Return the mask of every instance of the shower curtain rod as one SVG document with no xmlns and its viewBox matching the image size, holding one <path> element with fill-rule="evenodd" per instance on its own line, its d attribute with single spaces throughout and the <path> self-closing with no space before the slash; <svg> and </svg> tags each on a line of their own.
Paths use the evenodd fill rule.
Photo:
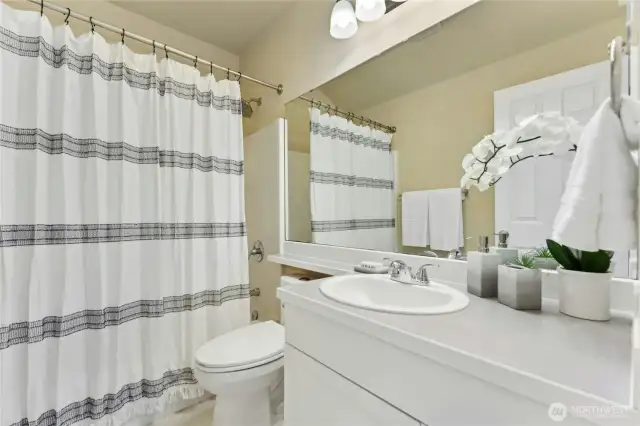
<svg viewBox="0 0 640 426">
<path fill-rule="evenodd" d="M 245 79 L 272 89 L 276 91 L 279 95 L 283 93 L 283 84 L 276 85 L 245 75 L 240 72 L 218 65 L 187 53 L 141 36 L 127 31 L 123 28 L 119 28 L 106 23 L 78 13 L 71 10 L 46 1 L 36 0 L 26 0 L 26 1 L 39 5 L 41 14 L 43 14 L 44 7 L 66 15 L 68 20 L 69 16 L 92 25 L 92 29 L 96 26 L 115 33 L 121 34 L 123 38 L 127 37 L 153 47 L 165 50 L 166 54 L 171 53 L 193 61 L 196 63 L 200 63 L 219 70 L 226 71 L 228 75 L 232 75 L 236 76 L 240 79 Z"/>
<path fill-rule="evenodd" d="M 326 107 L 328 112 L 333 111 L 337 115 L 351 120 L 356 119 L 360 120 L 361 124 L 366 123 L 375 127 L 379 127 L 388 133 L 394 134 L 396 131 L 396 126 L 388 126 L 370 119 L 368 119 L 362 116 L 358 116 L 352 113 L 348 112 L 339 111 L 338 108 L 327 103 L 323 103 L 307 97 L 303 96 L 299 96 L 298 98 L 311 103 L 312 107 L 316 104 L 320 107 Z"/>
</svg>

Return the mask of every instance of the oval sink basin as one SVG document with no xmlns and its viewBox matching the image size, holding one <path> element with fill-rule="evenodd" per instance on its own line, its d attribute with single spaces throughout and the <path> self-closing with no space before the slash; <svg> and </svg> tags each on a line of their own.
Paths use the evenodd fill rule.
<svg viewBox="0 0 640 426">
<path fill-rule="evenodd" d="M 323 295 L 337 302 L 351 306 L 375 311 L 404 314 L 423 315 L 450 313 L 464 309 L 469 303 L 468 297 L 463 293 L 444 285 L 432 282 L 428 286 L 405 284 L 393 281 L 385 275 L 347 275 L 327 279 L 320 286 L 320 290 Z"/>
</svg>

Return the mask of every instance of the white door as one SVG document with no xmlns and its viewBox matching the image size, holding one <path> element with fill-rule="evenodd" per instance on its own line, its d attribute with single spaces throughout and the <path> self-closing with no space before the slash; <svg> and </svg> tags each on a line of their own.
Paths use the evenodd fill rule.
<svg viewBox="0 0 640 426">
<path fill-rule="evenodd" d="M 251 288 L 261 288 L 261 295 L 251 299 L 251 309 L 258 311 L 260 320 L 279 320 L 280 306 L 275 296 L 281 273 L 280 265 L 268 262 L 266 256 L 279 253 L 280 249 L 281 233 L 284 231 L 280 214 L 281 193 L 280 186 L 286 142 L 286 120 L 279 119 L 257 132 L 245 137 L 244 142 L 245 164 L 245 198 L 248 244 L 250 248 L 256 240 L 262 241 L 265 249 L 265 257 L 261 263 L 253 256 L 249 262 L 249 272 Z"/>
<path fill-rule="evenodd" d="M 544 246 L 546 238 L 550 237 L 554 220 L 574 156 L 573 152 L 562 156 L 541 157 L 524 161 L 512 168 L 495 187 L 495 230 L 509 230 L 511 246 L 524 249 Z M 572 117 L 584 124 L 591 118 L 599 106 L 609 95 L 609 84 L 610 66 L 607 60 L 602 62 L 498 91 L 494 93 L 494 131 L 507 130 L 515 126 L 523 119 L 536 113 L 551 111 L 560 111 L 563 115 Z M 618 276 L 628 276 L 628 253 L 616 254 L 614 273 Z"/>
</svg>

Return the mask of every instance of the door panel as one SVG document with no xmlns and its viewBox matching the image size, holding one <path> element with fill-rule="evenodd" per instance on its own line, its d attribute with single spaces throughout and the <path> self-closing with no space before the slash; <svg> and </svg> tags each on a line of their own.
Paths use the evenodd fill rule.
<svg viewBox="0 0 640 426">
<path fill-rule="evenodd" d="M 285 426 L 420 426 L 419 422 L 382 400 L 289 345 L 285 347 Z"/>
</svg>

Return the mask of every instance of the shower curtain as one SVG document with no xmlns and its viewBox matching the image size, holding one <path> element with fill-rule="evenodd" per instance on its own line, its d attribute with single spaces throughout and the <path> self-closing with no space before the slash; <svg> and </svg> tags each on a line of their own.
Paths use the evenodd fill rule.
<svg viewBox="0 0 640 426">
<path fill-rule="evenodd" d="M 172 404 L 203 395 L 192 370 L 194 351 L 216 335 L 248 323 L 248 266 L 243 191 L 243 161 L 240 89 L 238 83 L 200 76 L 196 68 L 165 59 L 157 63 L 155 55 L 134 54 L 122 43 L 108 44 L 100 35 L 89 33 L 77 37 L 64 25 L 54 28 L 40 13 L 17 11 L 0 2 L 0 426 L 28 426 L 87 424 L 120 425 L 137 416 L 167 410 Z"/>
<path fill-rule="evenodd" d="M 318 108 L 311 108 L 310 185 L 312 238 L 314 243 L 395 252 L 396 244 L 395 216 L 396 207 L 394 159 L 391 149 L 391 135 L 370 127 L 359 126 L 343 118 L 323 113 Z"/>
</svg>

